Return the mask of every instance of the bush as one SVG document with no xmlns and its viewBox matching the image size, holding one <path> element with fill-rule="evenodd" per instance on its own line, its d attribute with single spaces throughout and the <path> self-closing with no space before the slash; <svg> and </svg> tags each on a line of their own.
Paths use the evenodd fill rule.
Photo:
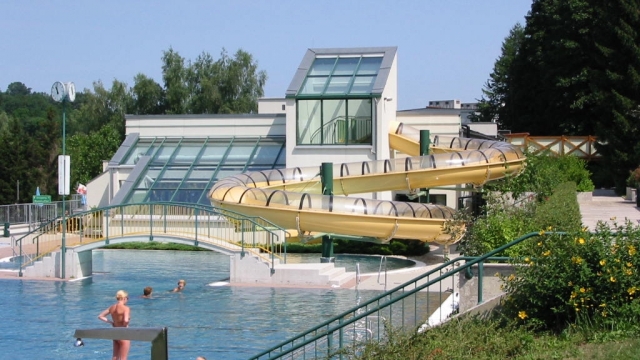
<svg viewBox="0 0 640 360">
<path fill-rule="evenodd" d="M 584 192 L 593 191 L 594 187 L 593 183 L 590 178 L 591 174 L 587 167 L 587 163 L 583 160 L 571 155 L 556 156 L 552 156 L 547 153 L 534 154 L 530 153 L 524 153 L 527 157 L 526 166 L 523 172 L 517 176 L 512 176 L 487 184 L 486 188 L 491 191 L 496 191 L 502 193 L 512 193 L 514 198 L 518 198 L 523 194 L 529 192 L 535 193 L 538 199 L 550 196 L 556 187 L 562 183 L 569 181 L 575 182 L 577 186 L 577 191 Z"/>
<path fill-rule="evenodd" d="M 539 203 L 535 210 L 533 221 L 530 231 L 537 231 L 543 229 L 551 228 L 556 231 L 560 231 L 575 232 L 580 230 L 582 225 L 580 210 L 576 195 L 576 184 L 572 182 L 566 182 L 558 186 L 550 197 L 546 201 Z"/>
<path fill-rule="evenodd" d="M 539 202 L 533 201 L 520 203 L 518 206 L 506 205 L 502 198 L 488 196 L 486 215 L 469 225 L 469 230 L 463 239 L 459 248 L 465 255 L 476 256 L 483 254 L 506 244 L 527 233 L 547 229 L 552 229 L 560 231 L 579 231 L 581 227 L 581 218 L 579 206 L 576 197 L 576 185 L 572 182 L 566 182 L 558 186 L 551 196 Z M 504 256 L 516 257 L 527 254 L 522 252 L 524 244 L 518 244 L 504 251 Z"/>
<path fill-rule="evenodd" d="M 548 234 L 535 241 L 524 242 L 529 255 L 524 260 L 525 265 L 516 265 L 516 275 L 506 278 L 504 288 L 508 294 L 504 304 L 503 313 L 507 319 L 538 329 L 544 329 L 560 331 L 577 320 L 610 328 L 631 325 L 640 320 L 640 283 L 638 279 L 640 268 L 640 229 L 628 221 L 622 225 L 615 224 L 613 229 L 604 223 L 599 224 L 595 233 L 579 232 L 569 235 Z"/>
<path fill-rule="evenodd" d="M 426 243 L 415 240 L 393 240 L 388 244 L 378 244 L 366 242 L 338 239 L 333 240 L 334 245 L 333 249 L 334 253 L 347 254 L 393 255 L 412 256 L 419 256 L 428 253 L 430 247 Z M 287 253 L 322 253 L 322 248 L 321 244 L 287 243 Z"/>
</svg>

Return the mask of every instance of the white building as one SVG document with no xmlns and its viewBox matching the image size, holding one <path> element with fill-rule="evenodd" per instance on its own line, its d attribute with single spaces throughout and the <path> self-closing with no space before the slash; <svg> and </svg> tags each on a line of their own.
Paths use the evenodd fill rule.
<svg viewBox="0 0 640 360">
<path fill-rule="evenodd" d="M 105 164 L 103 173 L 88 184 L 88 205 L 101 207 L 109 205 L 157 201 L 171 201 L 210 204 L 206 193 L 219 178 L 239 173 L 269 169 L 320 166 L 322 162 L 344 163 L 388 159 L 399 156 L 389 149 L 388 129 L 391 121 L 402 122 L 420 129 L 429 129 L 432 135 L 459 135 L 463 124 L 492 135 L 496 134 L 495 125 L 467 124 L 461 114 L 475 110 L 470 107 L 464 108 L 458 99 L 445 107 L 430 106 L 422 109 L 397 111 L 397 47 L 368 48 L 308 49 L 283 97 L 259 99 L 258 114 L 224 115 L 126 115 L 126 139 L 112 159 Z M 456 208 L 458 196 L 467 195 L 458 188 L 431 189 L 430 200 Z M 389 200 L 406 197 L 408 192 L 387 192 L 369 194 L 371 198 Z"/>
</svg>

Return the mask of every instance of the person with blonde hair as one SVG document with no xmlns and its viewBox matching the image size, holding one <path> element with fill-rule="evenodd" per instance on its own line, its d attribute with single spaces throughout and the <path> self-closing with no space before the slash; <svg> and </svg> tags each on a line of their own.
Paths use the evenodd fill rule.
<svg viewBox="0 0 640 360">
<path fill-rule="evenodd" d="M 178 281 L 177 287 L 173 289 L 173 292 L 180 292 L 185 289 L 184 288 L 186 285 L 186 281 L 182 279 Z"/>
<path fill-rule="evenodd" d="M 128 293 L 123 290 L 119 290 L 116 294 L 116 298 L 117 302 L 99 314 L 98 317 L 100 320 L 110 324 L 114 327 L 128 327 L 130 320 L 130 308 L 126 304 L 128 300 Z M 130 340 L 113 340 L 113 351 L 112 360 L 125 360 L 127 359 L 130 346 Z M 107 319 L 107 315 L 111 315 L 111 320 Z"/>
</svg>

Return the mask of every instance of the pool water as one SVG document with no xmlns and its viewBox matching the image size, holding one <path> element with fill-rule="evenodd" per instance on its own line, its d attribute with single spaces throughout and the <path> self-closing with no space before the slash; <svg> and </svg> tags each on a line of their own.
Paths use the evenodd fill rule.
<svg viewBox="0 0 640 360">
<path fill-rule="evenodd" d="M 372 273 L 378 273 L 380 270 L 382 256 L 376 255 L 363 255 L 341 254 L 335 254 L 335 267 L 344 267 L 347 272 L 356 272 L 356 264 L 359 264 L 361 274 Z M 317 253 L 303 253 L 301 254 L 296 253 L 292 254 L 287 254 L 287 263 L 320 263 L 321 254 Z M 388 256 L 385 258 L 387 271 L 413 267 L 416 263 L 411 260 L 395 257 Z M 382 265 L 382 269 L 384 272 L 385 265 L 383 260 Z"/>
<path fill-rule="evenodd" d="M 246 359 L 312 327 L 381 293 L 380 292 L 344 289 L 311 289 L 229 286 L 212 286 L 208 284 L 229 279 L 229 257 L 215 252 L 146 251 L 140 250 L 96 250 L 93 254 L 94 277 L 87 279 L 67 282 L 22 280 L 0 280 L 3 297 L 3 315 L 0 324 L 0 359 L 109 359 L 111 354 L 111 340 L 85 339 L 85 347 L 73 348 L 75 329 L 108 327 L 97 319 L 97 315 L 113 303 L 116 291 L 123 289 L 129 292 L 132 315 L 130 327 L 168 327 L 170 359 L 193 359 L 200 355 L 213 359 Z M 150 344 L 145 342 L 132 342 L 129 359 L 150 359 Z M 179 279 L 185 279 L 188 283 L 183 293 L 170 293 Z M 140 297 L 145 286 L 154 287 L 153 299 L 144 299 Z"/>
</svg>

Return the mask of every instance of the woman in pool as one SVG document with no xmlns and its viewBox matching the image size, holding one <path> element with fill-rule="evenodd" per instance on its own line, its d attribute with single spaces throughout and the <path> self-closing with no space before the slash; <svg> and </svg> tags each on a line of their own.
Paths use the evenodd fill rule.
<svg viewBox="0 0 640 360">
<path fill-rule="evenodd" d="M 116 294 L 117 303 L 111 306 L 99 314 L 98 318 L 102 321 L 110 324 L 114 327 L 128 327 L 130 319 L 130 308 L 126 304 L 128 300 L 128 294 L 123 290 L 119 290 Z M 113 340 L 113 351 L 112 360 L 126 360 L 127 358 L 130 347 L 130 340 Z M 107 319 L 107 315 L 111 315 L 111 320 Z"/>
<path fill-rule="evenodd" d="M 186 285 L 186 281 L 182 279 L 178 281 L 177 287 L 173 289 L 173 292 L 180 292 L 185 289 L 184 288 Z"/>
</svg>

